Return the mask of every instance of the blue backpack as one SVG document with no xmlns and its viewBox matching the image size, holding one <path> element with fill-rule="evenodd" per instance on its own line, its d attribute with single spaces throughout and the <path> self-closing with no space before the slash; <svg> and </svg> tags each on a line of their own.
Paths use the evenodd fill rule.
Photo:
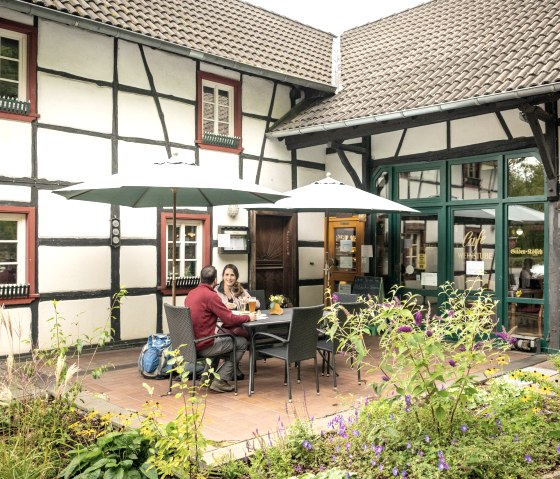
<svg viewBox="0 0 560 479">
<path fill-rule="evenodd" d="M 169 377 L 171 366 L 167 364 L 168 357 L 171 350 L 171 341 L 168 335 L 164 334 L 154 334 L 148 337 L 147 343 L 143 346 L 138 359 L 138 369 L 142 376 L 148 379 L 163 379 Z"/>
</svg>

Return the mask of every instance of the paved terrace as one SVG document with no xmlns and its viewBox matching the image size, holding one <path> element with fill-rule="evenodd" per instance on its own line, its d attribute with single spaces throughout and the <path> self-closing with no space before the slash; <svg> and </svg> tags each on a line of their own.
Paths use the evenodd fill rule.
<svg viewBox="0 0 560 479">
<path fill-rule="evenodd" d="M 247 443 L 256 445 L 254 437 L 277 433 L 280 428 L 285 428 L 298 419 L 313 419 L 318 428 L 325 428 L 329 418 L 338 413 L 343 413 L 372 395 L 371 382 L 381 379 L 381 373 L 366 367 L 362 372 L 362 384 L 358 385 L 356 370 L 351 368 L 344 356 L 337 356 L 338 390 L 333 389 L 332 377 L 320 376 L 320 395 L 316 396 L 313 372 L 313 361 L 302 362 L 301 383 L 296 382 L 296 370 L 292 370 L 292 380 L 293 403 L 287 402 L 287 388 L 283 384 L 283 361 L 272 359 L 258 362 L 255 383 L 255 392 L 250 398 L 247 393 L 248 379 L 248 354 L 244 355 L 240 367 L 246 374 L 246 379 L 238 382 L 240 394 L 207 392 L 202 430 L 205 437 L 214 443 L 207 455 L 209 460 L 231 453 L 234 457 L 242 457 L 246 452 Z M 90 367 L 109 363 L 113 365 L 97 381 L 88 376 L 84 382 L 83 406 L 101 412 L 110 411 L 126 413 L 130 411 L 142 412 L 150 399 L 159 402 L 163 416 L 161 420 L 165 422 L 173 420 L 182 404 L 181 400 L 171 396 L 162 396 L 167 390 L 168 380 L 147 380 L 140 375 L 137 369 L 137 360 L 140 348 L 97 352 Z M 511 351 L 509 355 L 511 361 L 506 370 L 528 368 L 553 369 L 545 355 Z M 366 361 L 375 366 L 379 361 L 378 337 L 368 337 L 367 342 L 371 352 Z M 152 398 L 142 385 L 144 382 L 155 388 Z M 80 367 L 85 368 L 90 359 L 82 355 Z M 478 372 L 482 376 L 482 371 L 491 365 L 482 365 Z"/>
</svg>

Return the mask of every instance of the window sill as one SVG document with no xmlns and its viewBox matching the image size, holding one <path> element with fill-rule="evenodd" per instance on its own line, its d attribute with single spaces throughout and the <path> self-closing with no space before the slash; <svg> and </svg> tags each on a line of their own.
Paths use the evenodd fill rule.
<svg viewBox="0 0 560 479">
<path fill-rule="evenodd" d="M 176 288 L 176 296 L 180 296 L 187 295 L 190 291 L 194 289 L 196 287 L 192 287 L 188 288 Z M 172 294 L 172 290 L 171 288 L 163 287 L 158 287 L 158 289 L 163 296 L 171 296 Z"/>
<path fill-rule="evenodd" d="M 0 306 L 6 306 L 21 305 L 30 304 L 41 297 L 40 296 L 39 294 L 30 294 L 29 297 L 24 298 L 0 299 Z"/>
<path fill-rule="evenodd" d="M 210 150 L 219 151 L 236 154 L 240 154 L 243 150 L 243 148 L 242 147 L 232 148 L 216 145 L 206 144 L 200 141 L 196 141 L 197 146 L 202 149 L 206 149 Z"/>
<path fill-rule="evenodd" d="M 39 118 L 40 116 L 41 115 L 37 114 L 30 113 L 26 115 L 22 114 L 11 113 L 0 111 L 0 119 L 14 120 L 16 121 L 27 122 L 31 122 Z"/>
</svg>

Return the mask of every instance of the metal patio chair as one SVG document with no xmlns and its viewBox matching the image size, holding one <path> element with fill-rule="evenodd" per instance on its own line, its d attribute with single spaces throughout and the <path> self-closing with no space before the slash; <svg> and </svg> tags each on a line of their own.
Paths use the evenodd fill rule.
<svg viewBox="0 0 560 479">
<path fill-rule="evenodd" d="M 164 307 L 169 329 L 169 333 L 172 349 L 178 349 L 185 363 L 196 365 L 197 360 L 206 359 L 197 354 L 196 347 L 197 343 L 207 339 L 227 336 L 231 338 L 233 343 L 233 347 L 232 352 L 225 355 L 220 355 L 210 359 L 217 360 L 222 357 L 229 358 L 235 363 L 236 349 L 235 337 L 231 334 L 216 334 L 196 339 L 194 333 L 193 324 L 190 312 L 190 308 L 182 306 L 175 306 L 165 303 Z M 193 394 L 196 383 L 196 367 L 193 365 L 193 372 L 192 376 L 193 386 Z M 237 394 L 237 382 L 236 373 L 233 376 L 235 396 Z M 169 387 L 167 394 L 171 394 L 173 374 L 170 374 Z"/>
<path fill-rule="evenodd" d="M 310 359 L 314 360 L 316 387 L 317 394 L 319 394 L 319 384 L 317 358 L 317 344 L 318 338 L 317 325 L 323 311 L 323 305 L 307 307 L 299 307 L 293 308 L 293 314 L 287 339 L 268 332 L 256 332 L 252 338 L 252 351 L 255 351 L 255 341 L 261 338 L 269 338 L 279 342 L 275 345 L 270 347 L 263 347 L 258 349 L 258 354 L 265 357 L 273 357 L 285 361 L 285 378 L 284 382 L 288 387 L 288 401 L 292 401 L 290 363 L 297 363 L 298 368 L 298 384 L 301 380 L 299 363 L 304 360 Z M 254 361 L 250 363 L 250 394 L 254 393 Z"/>
</svg>

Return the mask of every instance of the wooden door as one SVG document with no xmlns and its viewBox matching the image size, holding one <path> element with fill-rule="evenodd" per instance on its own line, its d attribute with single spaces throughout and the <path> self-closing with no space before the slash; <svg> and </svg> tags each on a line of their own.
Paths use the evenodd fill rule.
<svg viewBox="0 0 560 479">
<path fill-rule="evenodd" d="M 294 305 L 298 304 L 297 284 L 296 271 L 297 273 L 296 215 L 292 213 L 268 212 L 253 212 L 251 219 L 251 263 L 250 285 L 252 289 L 263 289 L 267 298 L 272 294 L 282 294 L 288 297 Z"/>
<path fill-rule="evenodd" d="M 331 267 L 330 274 L 330 282 L 329 286 L 332 292 L 350 292 L 355 277 L 362 274 L 361 263 L 361 247 L 364 243 L 364 235 L 365 215 L 341 218 L 331 217 L 328 224 L 329 232 L 329 255 Z"/>
</svg>

